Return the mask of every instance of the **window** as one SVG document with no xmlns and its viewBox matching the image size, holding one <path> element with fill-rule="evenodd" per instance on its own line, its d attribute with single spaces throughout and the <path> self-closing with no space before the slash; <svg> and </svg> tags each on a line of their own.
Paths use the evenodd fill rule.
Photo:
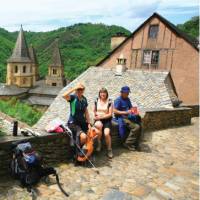
<svg viewBox="0 0 200 200">
<path fill-rule="evenodd" d="M 23 66 L 23 73 L 26 73 L 26 66 Z"/>
<path fill-rule="evenodd" d="M 159 51 L 157 50 L 152 50 L 154 51 L 150 50 L 144 50 L 143 55 L 143 64 L 158 64 L 159 60 Z"/>
<path fill-rule="evenodd" d="M 57 84 L 56 83 L 52 83 L 52 86 L 56 86 Z"/>
<path fill-rule="evenodd" d="M 55 69 L 53 69 L 53 74 L 57 74 L 57 70 Z"/>
<path fill-rule="evenodd" d="M 143 64 L 151 64 L 151 51 L 149 50 L 145 50 L 143 56 Z"/>
<path fill-rule="evenodd" d="M 158 64 L 159 58 L 159 51 L 152 51 L 151 64 Z"/>
<path fill-rule="evenodd" d="M 18 73 L 18 66 L 15 66 L 15 73 Z"/>
<path fill-rule="evenodd" d="M 158 31 L 158 25 L 150 25 L 149 30 L 149 38 L 155 39 L 157 37 Z"/>
</svg>

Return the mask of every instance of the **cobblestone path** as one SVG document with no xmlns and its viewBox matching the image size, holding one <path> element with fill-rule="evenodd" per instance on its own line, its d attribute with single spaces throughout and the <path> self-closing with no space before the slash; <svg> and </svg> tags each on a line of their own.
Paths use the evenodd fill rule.
<svg viewBox="0 0 200 200">
<path fill-rule="evenodd" d="M 199 118 L 193 118 L 191 126 L 188 126 L 149 133 L 145 136 L 145 140 L 144 144 L 149 146 L 149 150 L 145 148 L 149 152 L 130 152 L 121 148 L 113 150 L 115 156 L 111 162 L 106 157 L 104 152 L 96 156 L 95 164 L 100 172 L 100 175 L 90 168 L 80 167 L 74 167 L 73 164 L 62 164 L 56 168 L 59 173 L 61 182 L 66 191 L 70 194 L 70 198 L 65 198 L 56 185 L 54 177 L 50 177 L 50 184 L 42 182 L 37 188 L 37 200 L 60 200 L 64 199 L 75 200 L 97 200 L 101 199 L 106 200 L 137 200 L 141 199 L 150 200 L 166 200 L 197 200 L 199 196 L 199 173 L 198 169 L 199 165 L 198 158 L 198 122 Z M 6 180 L 0 180 L 0 200 L 7 199 L 25 200 L 31 199 L 30 195 L 25 190 L 18 186 L 18 181 Z"/>
</svg>

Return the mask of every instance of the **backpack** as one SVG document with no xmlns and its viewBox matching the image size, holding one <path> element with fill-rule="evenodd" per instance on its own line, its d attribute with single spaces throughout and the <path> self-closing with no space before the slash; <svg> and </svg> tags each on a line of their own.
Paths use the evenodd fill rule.
<svg viewBox="0 0 200 200">
<path fill-rule="evenodd" d="M 27 187 L 31 187 L 35 185 L 39 182 L 41 178 L 47 176 L 51 174 L 55 174 L 56 172 L 53 168 L 49 167 L 50 168 L 44 168 L 42 165 L 42 160 L 40 156 L 36 153 L 29 142 L 26 142 L 22 141 L 18 143 L 13 143 L 12 150 L 12 159 L 10 163 L 10 173 L 12 177 L 18 179 L 22 185 L 22 186 Z"/>
</svg>

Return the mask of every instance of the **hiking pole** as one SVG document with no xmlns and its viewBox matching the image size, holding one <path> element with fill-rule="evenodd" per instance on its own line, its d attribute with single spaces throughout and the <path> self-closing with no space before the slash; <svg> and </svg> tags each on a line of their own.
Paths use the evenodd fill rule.
<svg viewBox="0 0 200 200">
<path fill-rule="evenodd" d="M 86 155 L 80 147 L 76 142 L 73 137 L 72 131 L 70 130 L 68 126 L 65 126 L 61 125 L 63 129 L 64 128 L 65 129 L 65 133 L 67 133 L 67 134 L 71 139 L 76 146 L 79 150 L 84 156 L 88 161 L 90 164 L 95 170 L 98 175 L 99 173 L 99 172 L 97 168 L 96 167 L 92 162 Z"/>
</svg>

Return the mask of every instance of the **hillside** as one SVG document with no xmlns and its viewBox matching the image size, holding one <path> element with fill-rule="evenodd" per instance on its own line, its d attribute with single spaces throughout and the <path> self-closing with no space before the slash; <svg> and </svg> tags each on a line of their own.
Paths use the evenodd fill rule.
<svg viewBox="0 0 200 200">
<path fill-rule="evenodd" d="M 183 24 L 178 24 L 177 27 L 183 31 L 191 36 L 196 38 L 199 37 L 199 16 L 195 16 L 193 17 L 189 20 L 187 21 Z"/>
<path fill-rule="evenodd" d="M 115 26 L 109 26 L 102 24 L 94 24 L 88 23 L 86 24 L 76 24 L 72 26 L 67 27 L 58 29 L 53 31 L 43 32 L 25 32 L 28 44 L 30 45 L 32 43 L 36 49 L 40 66 L 40 73 L 43 77 L 46 75 L 47 71 L 48 64 L 50 60 L 51 54 L 51 43 L 57 38 L 59 38 L 59 44 L 64 62 L 65 68 L 65 74 L 68 79 L 72 80 L 85 70 L 87 67 L 96 63 L 102 59 L 106 55 L 110 49 L 110 39 L 112 35 L 118 32 L 123 32 L 128 35 L 131 33 L 123 27 Z M 4 29 L 0 28 L 0 82 L 5 82 L 6 68 L 6 61 L 11 54 L 13 48 L 15 43 L 18 32 L 9 32 Z M 180 29 L 188 34 L 193 37 L 197 37 L 199 34 L 199 17 L 194 17 L 183 24 L 177 25 Z"/>
<path fill-rule="evenodd" d="M 51 43 L 57 38 L 59 38 L 59 45 L 64 62 L 65 68 L 65 75 L 71 80 L 78 76 L 81 73 L 89 66 L 96 63 L 106 55 L 110 49 L 110 39 L 112 35 L 118 32 L 123 32 L 127 35 L 131 33 L 123 27 L 115 26 L 108 26 L 101 24 L 78 24 L 64 28 L 61 28 L 53 31 L 45 32 L 25 32 L 26 38 L 29 45 L 32 43 L 35 48 L 37 52 L 38 58 L 40 65 L 40 75 L 45 76 L 47 72 L 48 63 L 49 63 L 51 55 Z M 6 61 L 11 54 L 18 32 L 9 32 L 3 29 L 0 29 L 0 81 L 3 82 L 5 81 L 6 65 Z"/>
</svg>

